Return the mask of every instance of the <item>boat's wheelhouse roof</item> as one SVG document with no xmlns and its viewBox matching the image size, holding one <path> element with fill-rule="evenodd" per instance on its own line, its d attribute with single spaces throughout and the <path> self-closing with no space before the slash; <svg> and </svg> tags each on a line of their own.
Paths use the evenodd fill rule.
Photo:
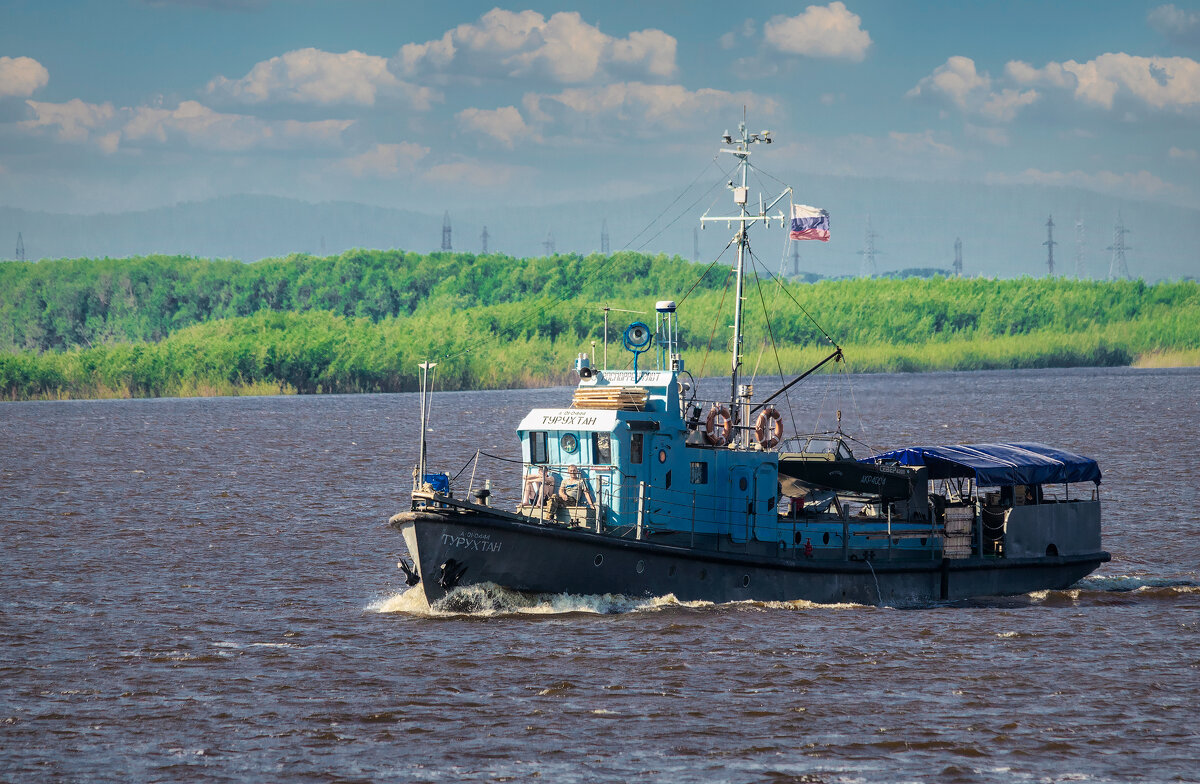
<svg viewBox="0 0 1200 784">
<path fill-rule="evenodd" d="M 988 443 L 964 445 L 910 447 L 880 454 L 859 462 L 878 462 L 891 461 L 904 465 L 923 465 L 928 467 L 930 479 L 965 477 L 974 478 L 978 486 L 997 486 L 1070 483 L 1091 481 L 1100 485 L 1101 473 L 1095 460 L 1064 450 L 1038 443 L 1022 442 L 1018 443 Z"/>
</svg>

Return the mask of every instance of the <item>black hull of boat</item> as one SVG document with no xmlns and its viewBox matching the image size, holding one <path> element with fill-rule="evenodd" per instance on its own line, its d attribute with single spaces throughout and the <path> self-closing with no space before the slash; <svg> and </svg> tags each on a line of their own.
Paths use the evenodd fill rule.
<svg viewBox="0 0 1200 784">
<path fill-rule="evenodd" d="M 419 585 L 431 605 L 455 587 L 491 583 L 520 592 L 585 595 L 674 596 L 681 600 L 723 602 L 743 600 L 908 605 L 985 596 L 1016 595 L 1042 590 L 1067 588 L 1109 560 L 1109 553 L 1020 559 L 945 559 L 925 561 L 849 561 L 814 558 L 785 559 L 706 551 L 522 522 L 511 517 L 471 511 L 423 510 L 397 515 L 391 524 L 402 532 L 421 579 Z"/>
</svg>

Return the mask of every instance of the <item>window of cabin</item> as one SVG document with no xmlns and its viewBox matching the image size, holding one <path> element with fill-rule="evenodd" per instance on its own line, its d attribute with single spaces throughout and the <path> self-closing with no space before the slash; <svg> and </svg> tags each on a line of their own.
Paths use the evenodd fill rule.
<svg viewBox="0 0 1200 784">
<path fill-rule="evenodd" d="M 707 463 L 703 461 L 691 462 L 691 484 L 707 484 L 708 479 L 707 474 Z"/>
<path fill-rule="evenodd" d="M 592 435 L 593 457 L 593 465 L 606 465 L 611 464 L 611 441 L 609 433 L 594 432 Z"/>
<path fill-rule="evenodd" d="M 547 432 L 541 431 L 534 431 L 530 433 L 530 461 L 535 464 L 548 462 L 547 441 Z"/>
<path fill-rule="evenodd" d="M 643 460 L 643 449 L 644 433 L 632 433 L 630 441 L 630 461 L 634 464 L 641 464 Z"/>
</svg>

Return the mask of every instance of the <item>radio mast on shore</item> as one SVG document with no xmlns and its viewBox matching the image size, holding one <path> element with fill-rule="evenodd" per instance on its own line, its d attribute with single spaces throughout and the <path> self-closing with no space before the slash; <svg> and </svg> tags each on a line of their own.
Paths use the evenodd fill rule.
<svg viewBox="0 0 1200 784">
<path fill-rule="evenodd" d="M 481 235 L 481 248 L 482 246 L 481 254 L 485 256 L 488 252 L 488 238 L 489 236 L 486 224 L 484 226 Z"/>
<path fill-rule="evenodd" d="M 26 253 L 21 232 L 18 232 L 18 236 L 15 251 L 15 259 L 22 262 L 26 260 Z"/>
<path fill-rule="evenodd" d="M 1048 277 L 1054 277 L 1054 247 L 1057 243 L 1053 238 L 1053 233 L 1054 223 L 1051 214 L 1046 222 L 1047 232 L 1047 240 L 1042 244 L 1048 248 L 1048 258 L 1047 262 L 1048 270 Z"/>
<path fill-rule="evenodd" d="M 610 246 L 609 235 L 606 218 L 602 220 L 601 243 L 601 249 L 600 247 L 601 254 L 607 256 L 610 252 Z"/>
<path fill-rule="evenodd" d="M 861 275 L 867 277 L 874 277 L 877 273 L 875 258 L 879 252 L 876 248 L 875 241 L 879 235 L 872 230 L 870 214 L 866 215 L 865 246 L 863 250 L 856 252 L 863 257 L 863 262 L 861 271 Z"/>
<path fill-rule="evenodd" d="M 452 251 L 451 232 L 451 225 L 448 211 L 446 211 L 444 215 L 444 220 L 442 232 L 442 243 L 441 247 L 442 251 Z"/>
<path fill-rule="evenodd" d="M 956 238 L 954 245 L 955 256 L 953 264 L 953 274 L 957 277 L 961 277 L 963 268 L 962 253 L 962 243 L 961 238 Z"/>
<path fill-rule="evenodd" d="M 542 243 L 543 245 L 544 253 L 547 257 L 555 255 L 556 250 L 554 237 L 552 231 L 548 232 L 546 240 Z"/>
<path fill-rule="evenodd" d="M 1132 232 L 1124 227 L 1119 209 L 1114 229 L 1113 244 L 1106 249 L 1113 252 L 1108 276 L 1109 280 L 1124 279 L 1130 279 L 1130 275 L 1126 260 L 1126 251 L 1131 248 L 1125 244 L 1125 235 Z"/>
</svg>

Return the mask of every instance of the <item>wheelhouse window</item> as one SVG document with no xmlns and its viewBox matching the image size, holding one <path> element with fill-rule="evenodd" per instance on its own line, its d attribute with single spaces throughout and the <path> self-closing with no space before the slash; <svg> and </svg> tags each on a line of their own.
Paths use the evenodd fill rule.
<svg viewBox="0 0 1200 784">
<path fill-rule="evenodd" d="M 534 431 L 530 433 L 530 462 L 535 464 L 548 462 L 547 442 L 547 432 L 541 431 Z"/>
<path fill-rule="evenodd" d="M 708 480 L 707 462 L 701 461 L 691 462 L 691 484 L 707 484 Z"/>
<path fill-rule="evenodd" d="M 630 439 L 630 462 L 634 464 L 641 464 L 643 461 L 643 451 L 644 433 L 632 433 Z"/>
<path fill-rule="evenodd" d="M 592 433 L 593 461 L 593 465 L 606 465 L 611 464 L 611 439 L 609 433 L 595 432 Z"/>
</svg>

